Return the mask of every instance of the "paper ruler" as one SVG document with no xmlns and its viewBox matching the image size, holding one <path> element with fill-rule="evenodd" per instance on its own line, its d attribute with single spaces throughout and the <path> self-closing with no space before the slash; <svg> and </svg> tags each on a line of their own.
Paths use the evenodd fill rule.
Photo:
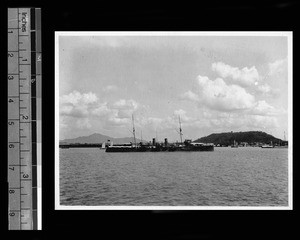
<svg viewBox="0 0 300 240">
<path fill-rule="evenodd" d="M 8 73 L 7 77 L 8 85 L 8 167 L 8 221 L 10 230 L 34 230 L 41 229 L 41 122 L 41 82 L 42 78 L 41 65 L 41 9 L 37 8 L 8 8 Z"/>
</svg>

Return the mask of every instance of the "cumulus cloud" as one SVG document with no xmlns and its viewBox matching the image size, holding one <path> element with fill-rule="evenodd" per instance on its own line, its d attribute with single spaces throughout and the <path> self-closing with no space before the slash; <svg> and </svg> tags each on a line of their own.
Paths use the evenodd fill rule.
<svg viewBox="0 0 300 240">
<path fill-rule="evenodd" d="M 99 103 L 98 106 L 93 109 L 91 109 L 91 114 L 96 116 L 101 117 L 106 116 L 112 113 L 113 112 L 112 109 L 110 109 L 107 102 L 103 102 L 105 103 Z"/>
<path fill-rule="evenodd" d="M 219 78 L 212 80 L 205 76 L 198 75 L 197 79 L 198 87 L 181 95 L 181 99 L 188 100 L 193 102 L 202 110 L 198 112 L 202 117 L 195 119 L 191 118 L 187 125 L 196 126 L 200 124 L 203 126 L 214 129 L 214 131 L 224 131 L 224 129 L 229 129 L 239 131 L 245 131 L 253 129 L 270 131 L 271 129 L 275 129 L 279 127 L 278 118 L 286 113 L 285 109 L 274 107 L 265 100 L 260 99 L 258 100 L 244 88 L 239 85 L 225 82 L 223 79 Z M 259 91 L 264 94 L 273 94 L 274 90 L 266 83 L 255 84 L 247 90 L 256 90 L 255 95 Z M 174 112 L 183 116 L 187 113 L 181 109 Z M 200 118 L 204 121 L 198 124 L 197 122 Z"/>
<path fill-rule="evenodd" d="M 115 85 L 108 85 L 104 87 L 103 86 L 103 91 L 106 92 L 113 92 L 118 90 L 118 87 Z"/>
<path fill-rule="evenodd" d="M 277 60 L 275 62 L 271 63 L 269 63 L 269 75 L 271 76 L 282 73 L 287 70 L 287 58 L 283 59 Z"/>
<path fill-rule="evenodd" d="M 198 95 L 189 90 L 190 91 L 188 91 L 181 95 L 181 99 L 189 100 L 194 101 L 199 101 L 199 99 Z"/>
<path fill-rule="evenodd" d="M 264 114 L 258 113 L 257 115 L 252 112 L 248 112 L 238 113 L 236 112 L 232 113 L 228 113 L 213 111 L 212 110 L 210 116 L 206 118 L 210 123 L 211 126 L 214 131 L 229 131 L 227 130 L 236 131 L 262 130 L 270 131 L 271 129 L 275 129 L 279 127 L 278 118 L 274 115 Z M 265 106 L 261 108 L 268 108 L 271 106 Z M 259 104 L 262 105 L 262 103 Z"/>
<path fill-rule="evenodd" d="M 272 116 L 267 116 L 253 115 L 249 117 L 247 122 L 247 126 L 259 129 L 271 129 L 278 128 L 279 126 L 278 120 L 276 117 Z"/>
<path fill-rule="evenodd" d="M 63 104 L 69 104 L 76 105 L 85 104 L 89 104 L 94 103 L 98 101 L 98 97 L 93 93 L 90 93 L 92 92 L 82 94 L 76 90 L 71 93 L 66 95 L 63 95 L 60 99 L 60 103 Z"/>
<path fill-rule="evenodd" d="M 247 93 L 245 89 L 237 85 L 227 85 L 222 78 L 218 78 L 213 81 L 207 77 L 203 77 L 199 75 L 198 78 L 199 91 L 198 93 L 200 101 L 198 103 L 203 104 L 209 108 L 221 111 L 230 111 L 247 109 L 252 107 L 254 103 L 255 99 L 253 95 Z"/>
<path fill-rule="evenodd" d="M 237 68 L 238 67 L 233 67 L 222 62 L 215 62 L 217 63 L 213 63 L 211 69 L 216 72 L 223 78 L 231 78 L 232 82 L 241 86 L 247 87 L 252 85 L 260 79 L 259 74 L 254 65 L 250 68 L 245 67 L 241 69 Z"/>
<path fill-rule="evenodd" d="M 262 101 L 258 101 L 255 105 L 250 111 L 250 114 L 254 115 L 269 116 L 276 116 L 287 113 L 286 112 L 286 111 L 282 109 L 277 109 L 273 106 L 272 106 L 265 101 L 266 100 L 260 100 Z"/>
<path fill-rule="evenodd" d="M 174 111 L 174 115 L 175 119 L 174 119 L 177 123 L 178 119 L 178 116 L 180 116 L 180 120 L 184 123 L 186 122 L 190 122 L 194 120 L 195 120 L 195 119 L 188 116 L 187 117 L 187 112 L 181 109 L 176 110 Z"/>
<path fill-rule="evenodd" d="M 119 100 L 113 104 L 113 107 L 120 109 L 136 110 L 138 107 L 138 103 L 135 101 L 131 99 L 129 100 L 121 99 Z"/>
<path fill-rule="evenodd" d="M 81 93 L 77 91 L 74 91 L 70 93 L 60 97 L 60 120 L 63 124 L 62 127 L 66 128 L 67 125 L 71 129 L 89 129 L 93 127 L 92 124 L 96 124 L 105 127 L 109 128 L 112 126 L 123 126 L 131 123 L 131 117 L 133 113 L 143 106 L 132 99 L 121 99 L 111 103 L 107 102 L 100 102 L 96 94 L 90 92 L 88 93 Z"/>
<path fill-rule="evenodd" d="M 73 91 L 72 93 L 65 95 L 63 95 L 60 99 L 60 114 L 63 115 L 71 116 L 76 117 L 83 117 L 88 115 L 89 113 L 89 109 L 93 106 L 98 102 L 98 98 L 95 94 L 90 92 L 88 93 L 81 94 L 81 93 L 77 91 Z"/>
<path fill-rule="evenodd" d="M 271 92 L 271 87 L 267 84 L 260 84 L 262 85 L 258 85 L 257 90 L 258 88 L 258 91 L 262 93 L 267 94 Z"/>
</svg>

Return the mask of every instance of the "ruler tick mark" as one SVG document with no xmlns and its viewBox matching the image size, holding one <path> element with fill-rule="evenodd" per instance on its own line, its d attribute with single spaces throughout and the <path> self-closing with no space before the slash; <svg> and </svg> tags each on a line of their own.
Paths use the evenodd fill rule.
<svg viewBox="0 0 300 240">
<path fill-rule="evenodd" d="M 16 126 L 9 126 L 9 131 L 15 131 L 14 134 L 19 139 L 10 139 L 15 142 L 7 142 L 10 144 L 15 144 L 15 148 L 19 145 L 19 157 L 18 155 L 19 164 L 16 164 L 14 156 L 9 150 L 8 163 L 9 168 L 16 170 L 19 166 L 20 174 L 18 177 L 19 169 L 15 175 L 9 174 L 8 182 L 18 186 L 16 192 L 19 197 L 15 198 L 17 194 L 10 195 L 9 202 L 9 206 L 20 212 L 14 205 L 15 200 L 20 207 L 21 213 L 12 214 L 17 218 L 13 220 L 9 220 L 9 229 L 32 229 L 36 230 L 38 228 L 37 219 L 37 210 L 35 205 L 38 197 L 32 194 L 32 188 L 36 192 L 35 174 L 37 167 L 34 167 L 37 161 L 35 156 L 31 154 L 31 144 L 35 144 L 36 140 L 31 138 L 32 131 L 31 127 L 20 128 L 25 127 L 25 123 L 33 123 L 31 119 L 35 114 L 36 109 L 31 109 L 32 103 L 35 103 L 37 87 L 31 83 L 34 81 L 41 83 L 41 77 L 37 80 L 34 76 L 41 76 L 41 73 L 36 74 L 35 70 L 36 66 L 40 60 L 40 31 L 36 31 L 35 26 L 40 24 L 40 19 L 35 16 L 36 8 L 16 8 L 14 9 L 8 8 L 8 21 L 13 21 L 16 25 L 12 28 L 8 28 L 8 33 L 10 44 L 10 49 L 9 54 L 13 54 L 14 59 L 8 63 L 10 69 L 14 69 L 17 71 L 7 75 L 8 79 L 11 84 L 9 89 L 9 93 L 14 94 L 15 91 L 17 96 L 10 96 L 8 106 L 9 110 L 15 113 L 18 119 L 11 119 L 10 125 L 14 124 Z M 11 104 L 12 100 L 20 103 L 16 107 Z M 29 172 L 33 171 L 33 176 L 25 174 Z M 38 16 L 41 14 L 38 9 Z M 25 85 L 22 81 L 27 81 Z M 35 203 L 32 199 L 36 199 Z M 31 92 L 31 87 L 34 92 Z M 26 122 L 21 121 L 26 119 Z M 35 160 L 33 165 L 33 158 Z"/>
</svg>

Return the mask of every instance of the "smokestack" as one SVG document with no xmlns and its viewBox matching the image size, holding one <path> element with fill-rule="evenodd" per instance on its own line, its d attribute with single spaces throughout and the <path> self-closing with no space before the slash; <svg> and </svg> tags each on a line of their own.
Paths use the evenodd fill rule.
<svg viewBox="0 0 300 240">
<path fill-rule="evenodd" d="M 169 139 L 165 138 L 165 146 L 169 145 L 168 144 L 168 140 Z"/>
<path fill-rule="evenodd" d="M 157 139 L 153 138 L 152 145 L 155 146 L 156 144 L 156 140 Z"/>
</svg>

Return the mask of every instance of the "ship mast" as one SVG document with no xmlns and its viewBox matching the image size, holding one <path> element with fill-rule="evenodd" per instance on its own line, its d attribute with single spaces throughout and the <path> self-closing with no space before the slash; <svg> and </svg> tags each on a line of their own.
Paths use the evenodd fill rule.
<svg viewBox="0 0 300 240">
<path fill-rule="evenodd" d="M 141 132 L 141 142 L 143 142 L 142 133 L 142 129 Z"/>
<path fill-rule="evenodd" d="M 132 117 L 133 129 L 133 135 L 134 139 L 135 149 L 137 147 L 136 144 L 135 130 L 134 123 L 134 118 L 132 113 Z"/>
<path fill-rule="evenodd" d="M 182 131 L 181 127 L 180 114 L 179 117 L 179 122 L 180 130 L 179 128 L 180 132 L 180 139 L 182 145 Z"/>
</svg>

